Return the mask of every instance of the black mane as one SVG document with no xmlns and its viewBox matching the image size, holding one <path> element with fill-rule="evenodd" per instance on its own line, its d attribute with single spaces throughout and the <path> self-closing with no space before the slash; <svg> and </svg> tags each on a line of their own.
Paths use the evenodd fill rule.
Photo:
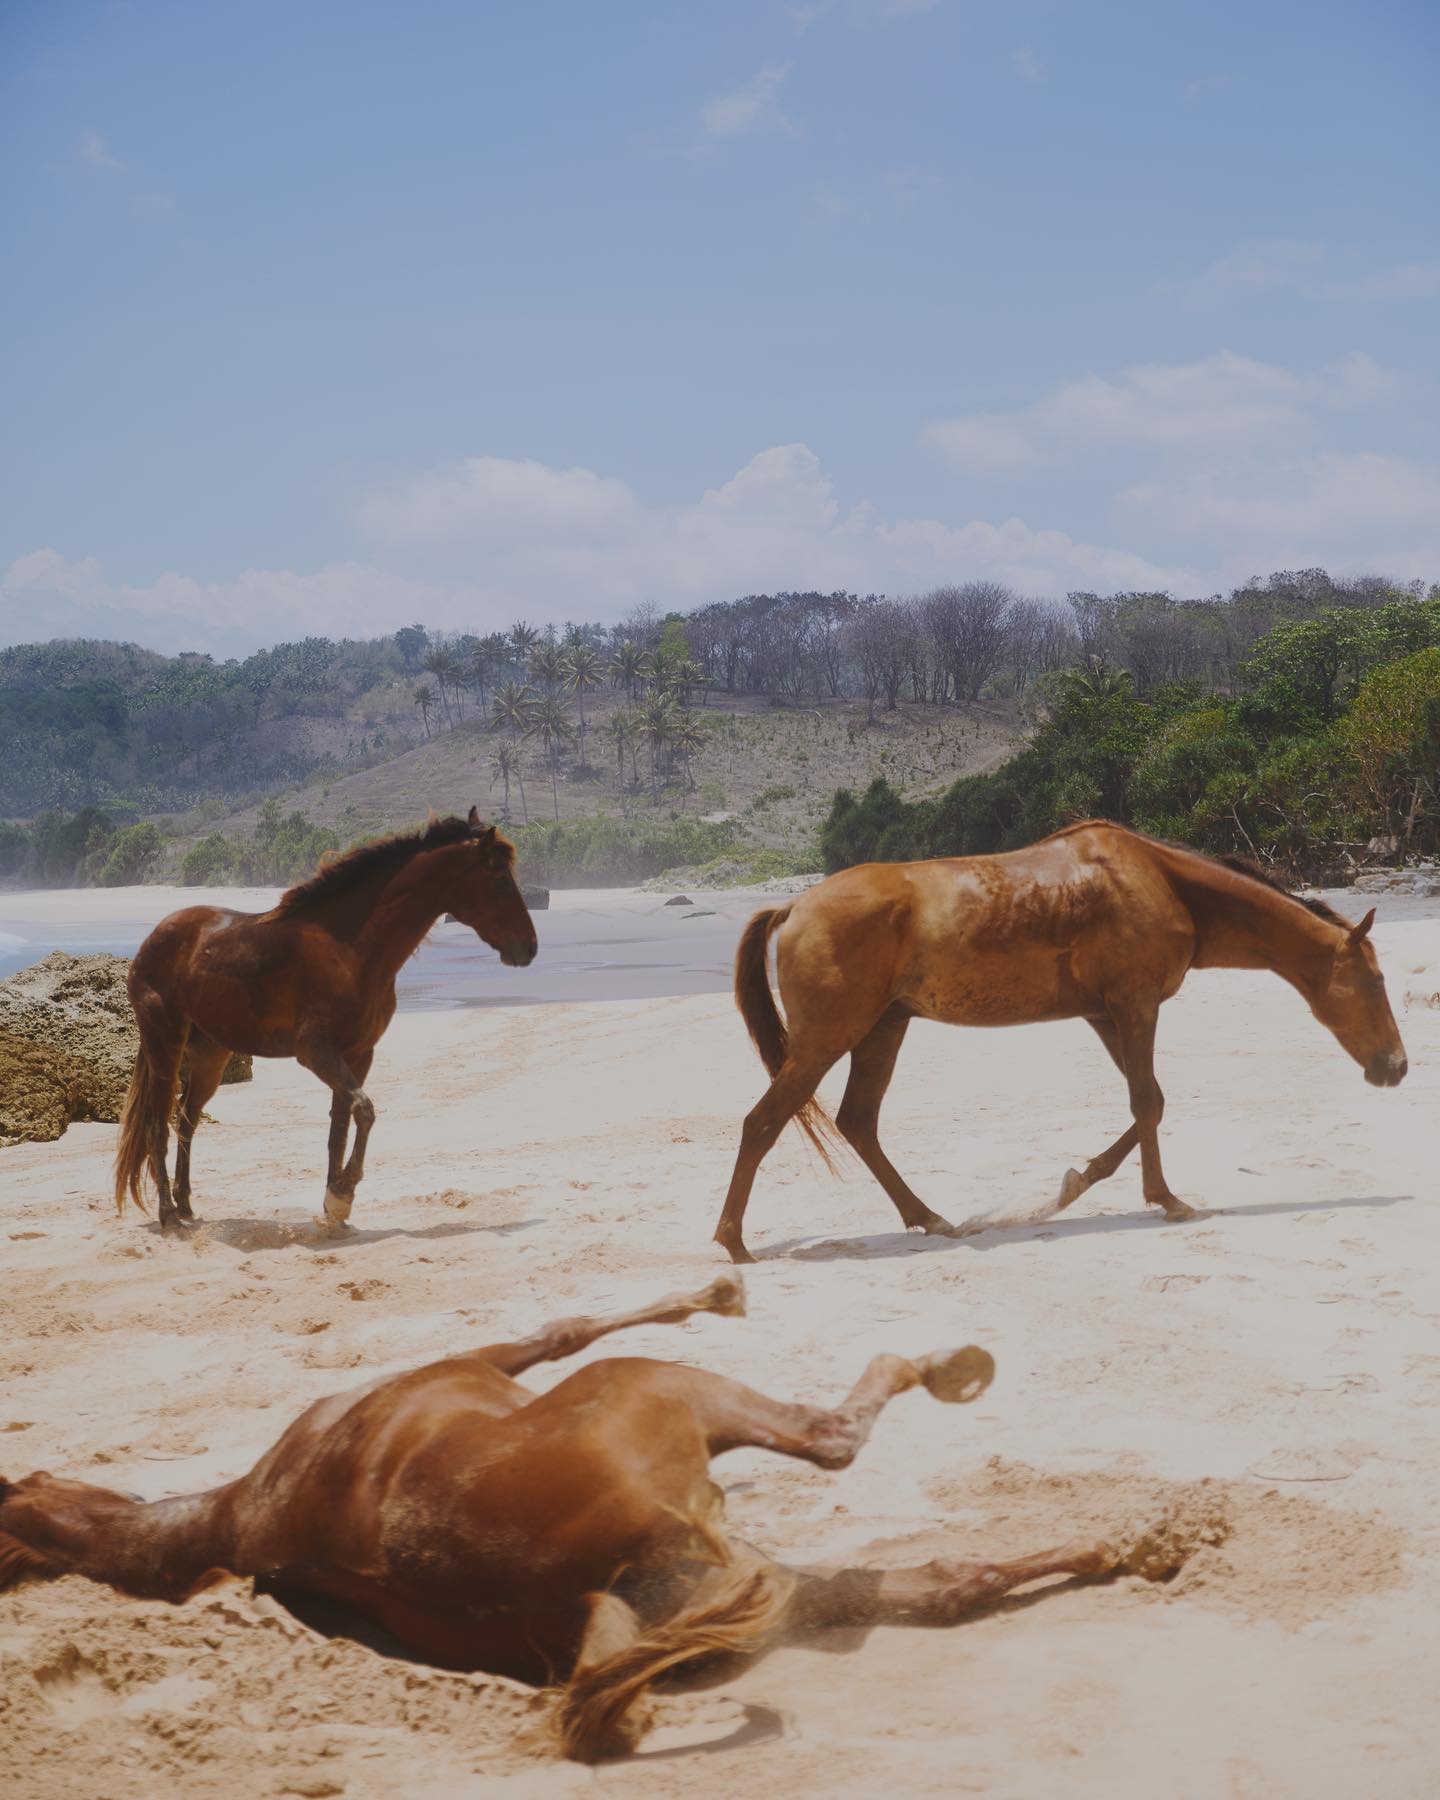
<svg viewBox="0 0 1440 1800">
<path fill-rule="evenodd" d="M 1303 906 L 1315 916 L 1349 931 L 1351 924 L 1323 900 L 1296 893 L 1277 876 L 1243 855 L 1230 853 L 1206 858 L 1245 878 L 1259 883 Z"/>
<path fill-rule="evenodd" d="M 288 914 L 348 891 L 373 874 L 391 871 L 419 853 L 483 836 L 488 827 L 471 825 L 467 820 L 452 816 L 435 820 L 416 830 L 368 841 L 347 852 L 331 856 L 321 864 L 314 875 L 285 891 L 274 910 Z M 496 844 L 514 855 L 513 848 L 497 835 Z"/>
</svg>

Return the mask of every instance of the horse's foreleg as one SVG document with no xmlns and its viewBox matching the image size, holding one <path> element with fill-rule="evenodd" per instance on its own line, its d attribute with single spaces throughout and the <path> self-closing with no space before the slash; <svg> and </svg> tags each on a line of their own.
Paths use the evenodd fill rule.
<svg viewBox="0 0 1440 1800">
<path fill-rule="evenodd" d="M 856 1386 L 838 1407 L 828 1409 L 777 1401 L 723 1377 L 692 1371 L 690 1400 L 711 1456 L 730 1449 L 751 1446 L 791 1456 L 831 1469 L 849 1466 L 866 1441 L 882 1409 L 896 1395 L 922 1384 L 934 1397 L 949 1402 L 969 1402 L 985 1391 L 994 1375 L 994 1361 L 987 1352 L 973 1345 L 959 1350 L 935 1353 L 913 1360 L 886 1353 L 873 1358 Z"/>
<path fill-rule="evenodd" d="M 1174 1195 L 1165 1179 L 1159 1151 L 1158 1128 L 1164 1112 L 1164 1097 L 1154 1073 L 1155 1010 L 1115 1019 L 1120 1054 L 1129 1088 L 1131 1107 L 1141 1152 L 1143 1188 L 1146 1204 L 1161 1206 L 1167 1217 L 1175 1221 L 1195 1217 L 1195 1210 Z"/>
<path fill-rule="evenodd" d="M 739 1277 L 725 1273 L 696 1293 L 669 1296 L 654 1304 L 607 1318 L 581 1317 L 552 1322 L 530 1337 L 515 1343 L 494 1345 L 465 1354 L 460 1360 L 482 1362 L 512 1377 L 539 1363 L 575 1355 L 600 1338 L 621 1330 L 650 1323 L 677 1324 L 700 1311 L 740 1317 L 745 1311 L 744 1289 Z"/>
<path fill-rule="evenodd" d="M 791 1633 L 799 1638 L 818 1630 L 879 1624 L 950 1625 L 989 1605 L 1018 1587 L 1059 1575 L 1092 1579 L 1112 1574 L 1123 1565 L 1123 1552 L 1115 1545 L 1099 1539 L 1075 1541 L 1045 1552 L 1003 1561 L 952 1561 L 940 1558 L 920 1566 L 882 1570 L 858 1568 L 791 1570 L 799 1579 L 790 1616 Z"/>
<path fill-rule="evenodd" d="M 327 1150 L 327 1189 L 333 1189 L 343 1169 L 351 1115 L 349 1098 L 346 1094 L 336 1091 L 332 1096 L 330 1129 Z"/>
<path fill-rule="evenodd" d="M 376 1117 L 374 1105 L 361 1085 L 370 1068 L 373 1050 L 354 1051 L 348 1059 L 327 1042 L 311 1040 L 297 1049 L 297 1059 L 331 1089 L 333 1095 L 330 1140 L 331 1159 L 336 1161 L 337 1109 L 343 1105 L 347 1120 L 353 1118 L 357 1130 L 348 1163 L 328 1176 L 324 1202 L 324 1221 L 333 1229 L 342 1230 L 348 1222 L 357 1185 L 363 1177 L 364 1151 Z M 340 1133 L 339 1151 L 343 1153 L 344 1133 Z"/>
<path fill-rule="evenodd" d="M 906 1228 L 931 1233 L 949 1234 L 953 1228 L 914 1194 L 886 1156 L 878 1139 L 878 1117 L 910 1020 L 910 1013 L 893 1005 L 851 1053 L 851 1065 L 845 1093 L 836 1116 L 837 1126 L 895 1205 Z"/>
<path fill-rule="evenodd" d="M 783 1063 L 766 1094 L 745 1118 L 740 1146 L 731 1181 L 713 1239 L 726 1249 L 736 1264 L 754 1261 L 743 1241 L 743 1219 L 759 1165 L 785 1127 L 813 1097 L 820 1080 L 837 1059 L 838 1053 L 804 1063 L 792 1056 Z"/>
<path fill-rule="evenodd" d="M 188 1066 L 176 1122 L 177 1149 L 174 1200 L 178 1216 L 187 1222 L 194 1218 L 190 1202 L 190 1163 L 192 1139 L 204 1108 L 218 1088 L 230 1055 L 229 1051 L 204 1034 L 192 1029 L 187 1048 Z"/>
</svg>

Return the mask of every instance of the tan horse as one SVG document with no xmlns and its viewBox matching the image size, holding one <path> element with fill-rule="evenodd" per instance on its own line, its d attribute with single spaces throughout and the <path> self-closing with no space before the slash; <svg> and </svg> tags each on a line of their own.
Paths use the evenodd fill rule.
<svg viewBox="0 0 1440 1800">
<path fill-rule="evenodd" d="M 1375 1086 L 1401 1082 L 1408 1066 L 1369 934 L 1375 911 L 1354 926 L 1322 902 L 1292 897 L 1243 859 L 1211 859 L 1099 820 L 1071 826 L 1025 849 L 1001 855 L 851 867 L 785 905 L 756 913 L 742 935 L 734 974 L 737 1003 L 772 1079 L 770 1089 L 745 1119 L 740 1150 L 715 1237 L 737 1263 L 752 1260 L 743 1241 L 743 1219 L 757 1168 L 787 1122 L 797 1119 L 826 1158 L 834 1127 L 813 1097 L 820 1080 L 842 1055 L 851 1055 L 849 1081 L 834 1124 L 888 1193 L 907 1228 L 948 1235 L 955 1230 L 911 1191 L 879 1146 L 878 1116 L 909 1022 L 915 1016 L 954 1024 L 993 1026 L 1082 1018 L 1093 1027 L 1128 1084 L 1133 1125 L 1083 1170 L 1065 1173 L 1058 1205 L 1066 1207 L 1140 1145 L 1145 1200 L 1176 1220 L 1194 1215 L 1170 1190 L 1162 1170 L 1157 1132 L 1165 1105 L 1152 1061 L 1157 1014 L 1192 968 L 1270 969 L 1292 984 Z M 766 949 L 773 934 L 785 1024 L 777 1013 L 766 973 Z"/>
<path fill-rule="evenodd" d="M 537 952 L 535 927 L 513 875 L 515 848 L 471 808 L 468 818 L 436 819 L 420 830 L 368 843 L 328 863 L 311 879 L 290 889 L 268 913 L 256 915 L 215 907 L 186 908 L 163 919 L 142 943 L 131 965 L 127 987 L 139 1030 L 140 1046 L 121 1123 L 115 1166 L 116 1209 L 130 1197 L 139 1205 L 146 1170 L 157 1186 L 162 1230 L 190 1223 L 190 1159 L 192 1135 L 233 1051 L 296 1059 L 332 1091 L 324 1217 L 336 1231 L 346 1228 L 376 1111 L 363 1086 L 377 1043 L 395 1013 L 395 977 L 439 917 L 451 912 L 514 966 L 527 966 Z M 188 1052 L 188 1071 L 177 1118 L 176 1176 L 173 1196 L 166 1171 L 168 1136 L 182 1056 Z M 347 1163 L 344 1152 L 353 1118 L 356 1135 Z"/>
<path fill-rule="evenodd" d="M 779 1402 L 703 1369 L 631 1357 L 595 1361 L 537 1398 L 513 1378 L 534 1365 L 574 1354 L 607 1333 L 638 1323 L 676 1323 L 697 1311 L 744 1312 L 740 1281 L 727 1273 L 699 1294 L 673 1297 L 620 1318 L 563 1320 L 518 1343 L 488 1346 L 315 1403 L 243 1477 L 211 1492 L 150 1503 L 43 1472 L 0 1485 L 0 1587 L 77 1572 L 136 1596 L 181 1601 L 225 1574 L 263 1577 L 267 1590 L 297 1601 L 317 1594 L 349 1605 L 427 1661 L 541 1683 L 568 1677 L 557 1720 L 563 1748 L 582 1758 L 625 1747 L 632 1706 L 665 1671 L 717 1653 L 755 1653 L 785 1634 L 866 1623 L 949 1624 L 1018 1586 L 1059 1574 L 1095 1579 L 1130 1569 L 1154 1579 L 1173 1572 L 1188 1551 L 1135 1533 L 1126 1545 L 1091 1539 L 1006 1562 L 933 1562 L 914 1568 L 789 1571 L 724 1536 L 709 1458 L 748 1445 L 837 1470 L 852 1462 L 888 1400 L 918 1385 L 945 1402 L 972 1401 L 990 1385 L 994 1361 L 977 1347 L 919 1357 L 875 1356 L 846 1400 L 833 1409 Z"/>
</svg>

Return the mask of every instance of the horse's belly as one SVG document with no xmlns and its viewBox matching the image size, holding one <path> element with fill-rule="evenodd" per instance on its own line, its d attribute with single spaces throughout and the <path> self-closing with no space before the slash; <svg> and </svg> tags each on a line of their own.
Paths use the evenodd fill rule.
<svg viewBox="0 0 1440 1800">
<path fill-rule="evenodd" d="M 1070 1019 L 1085 1010 L 1083 1001 L 1056 962 L 1039 970 L 1002 965 L 950 967 L 923 975 L 901 996 L 914 1013 L 939 1022 L 971 1026 L 1006 1026 Z"/>
</svg>

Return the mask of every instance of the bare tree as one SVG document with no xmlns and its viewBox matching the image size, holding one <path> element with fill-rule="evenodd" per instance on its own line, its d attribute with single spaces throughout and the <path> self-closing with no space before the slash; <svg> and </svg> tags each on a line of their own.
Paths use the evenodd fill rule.
<svg viewBox="0 0 1440 1800">
<path fill-rule="evenodd" d="M 923 616 L 941 668 L 954 688 L 955 701 L 974 701 L 1003 661 L 1008 645 L 1010 617 L 1016 599 L 1011 590 L 994 581 L 972 581 L 959 586 L 942 587 L 932 591 L 923 601 Z"/>
</svg>

